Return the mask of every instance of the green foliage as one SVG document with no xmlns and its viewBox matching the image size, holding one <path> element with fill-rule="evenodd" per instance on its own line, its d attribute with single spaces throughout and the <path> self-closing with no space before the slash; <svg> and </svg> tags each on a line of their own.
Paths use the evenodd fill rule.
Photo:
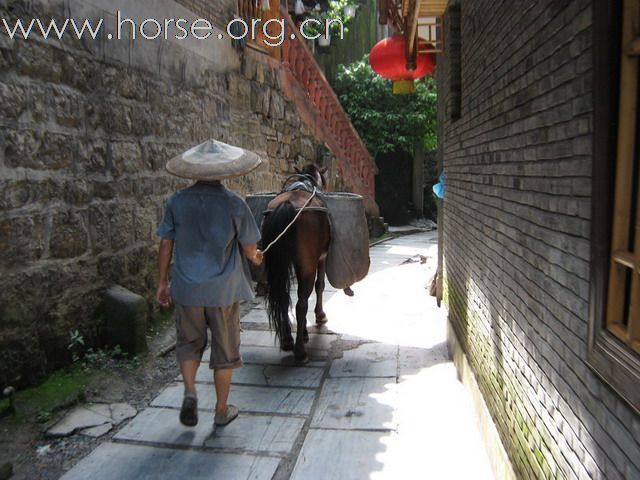
<svg viewBox="0 0 640 480">
<path fill-rule="evenodd" d="M 306 36 L 314 36 L 320 34 L 324 35 L 326 22 L 330 20 L 330 34 L 339 36 L 341 29 L 345 35 L 349 31 L 348 26 L 351 20 L 351 17 L 347 17 L 344 13 L 344 7 L 355 2 L 347 0 L 331 0 L 329 3 L 329 8 L 326 10 L 318 12 L 315 11 L 311 13 L 310 17 L 319 21 L 322 25 L 318 25 L 313 22 L 310 22 L 305 25 L 304 32 Z M 342 23 L 342 28 L 339 23 L 332 20 L 340 20 Z"/>
<path fill-rule="evenodd" d="M 136 356 L 130 356 L 121 349 L 120 345 L 116 345 L 113 349 L 105 348 L 95 349 L 89 348 L 83 357 L 82 366 L 87 371 L 97 368 L 123 368 L 128 370 L 132 370 L 136 368 L 140 365 L 140 359 Z"/>
<path fill-rule="evenodd" d="M 348 32 L 348 25 L 350 22 L 352 17 L 347 17 L 344 13 L 344 7 L 350 4 L 355 4 L 354 0 L 331 0 L 329 3 L 329 8 L 327 11 L 327 18 L 331 20 L 339 20 L 342 22 L 344 29 L 344 33 Z M 339 26 L 335 27 L 335 23 L 331 26 L 339 30 Z"/>
<path fill-rule="evenodd" d="M 36 387 L 19 391 L 15 395 L 16 414 L 6 417 L 0 421 L 0 427 L 11 425 L 18 425 L 23 422 L 34 419 L 39 422 L 47 422 L 51 417 L 53 412 L 77 402 L 84 394 L 84 389 L 89 379 L 87 373 L 80 368 L 73 367 L 54 372 L 44 383 Z M 8 400 L 0 400 L 0 411 L 8 407 Z"/>
<path fill-rule="evenodd" d="M 147 335 L 152 337 L 164 331 L 175 323 L 172 311 L 166 310 L 160 310 L 156 312 L 152 318 L 152 321 L 148 323 L 147 330 Z"/>
<path fill-rule="evenodd" d="M 70 352 L 74 363 L 80 359 L 80 350 L 84 347 L 85 343 L 84 338 L 77 329 L 69 332 L 69 343 L 67 344 L 67 348 Z"/>
<path fill-rule="evenodd" d="M 69 331 L 69 341 L 66 348 L 70 351 L 73 363 L 80 363 L 81 367 L 88 371 L 91 368 L 124 368 L 130 370 L 137 368 L 140 363 L 139 357 L 133 356 L 129 356 L 128 353 L 123 351 L 120 345 L 117 345 L 111 349 L 107 348 L 91 348 L 85 349 L 85 340 L 78 330 Z"/>
<path fill-rule="evenodd" d="M 334 87 L 343 107 L 350 117 L 352 122 L 372 156 L 400 150 L 413 155 L 416 141 L 422 141 L 425 152 L 437 149 L 436 117 L 437 99 L 436 88 L 433 79 L 428 77 L 423 81 L 416 82 L 416 93 L 408 95 L 393 95 L 392 90 L 392 82 L 376 74 L 371 68 L 368 61 L 368 54 L 362 60 L 339 67 Z"/>
</svg>

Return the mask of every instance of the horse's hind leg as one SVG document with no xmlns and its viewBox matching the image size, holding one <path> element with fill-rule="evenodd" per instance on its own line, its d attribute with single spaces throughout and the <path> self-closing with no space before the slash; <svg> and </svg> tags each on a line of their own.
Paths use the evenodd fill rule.
<svg viewBox="0 0 640 480">
<path fill-rule="evenodd" d="M 306 363 L 308 360 L 304 344 L 309 340 L 306 324 L 306 317 L 308 310 L 308 299 L 313 290 L 314 282 L 314 275 L 306 275 L 298 277 L 298 298 L 296 306 L 296 310 L 297 330 L 294 351 L 295 359 L 297 363 Z"/>
<path fill-rule="evenodd" d="M 316 324 L 320 325 L 327 322 L 327 318 L 325 313 L 323 310 L 323 294 L 325 283 L 326 259 L 324 258 L 318 262 L 318 266 L 317 275 L 315 283 L 316 301 L 315 311 L 314 309 L 316 320 Z"/>
<path fill-rule="evenodd" d="M 294 348 L 294 343 L 291 331 L 291 328 L 289 324 L 287 324 L 284 329 L 285 333 L 284 337 L 281 341 L 281 350 L 286 351 L 292 351 Z M 288 316 L 288 312 L 287 310 L 287 314 Z"/>
<path fill-rule="evenodd" d="M 282 319 L 286 319 L 286 321 L 282 323 L 281 330 L 280 347 L 282 351 L 292 351 L 294 348 L 294 344 L 289 317 L 289 305 L 284 303 L 279 307 L 282 309 L 280 314 Z"/>
</svg>

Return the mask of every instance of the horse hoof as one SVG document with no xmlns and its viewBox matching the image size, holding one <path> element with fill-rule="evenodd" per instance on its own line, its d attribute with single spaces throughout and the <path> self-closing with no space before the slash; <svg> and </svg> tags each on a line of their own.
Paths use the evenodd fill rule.
<svg viewBox="0 0 640 480">
<path fill-rule="evenodd" d="M 293 341 L 289 342 L 286 342 L 281 344 L 281 350 L 284 351 L 293 351 L 294 347 L 294 345 Z"/>
<path fill-rule="evenodd" d="M 305 353 L 304 356 L 300 358 L 297 357 L 297 356 L 294 358 L 295 364 L 299 365 L 303 365 L 308 363 L 309 362 L 309 358 Z"/>
<path fill-rule="evenodd" d="M 316 317 L 316 324 L 318 325 L 322 325 L 327 323 L 328 321 L 326 314 L 322 313 L 321 315 L 317 316 Z"/>
</svg>

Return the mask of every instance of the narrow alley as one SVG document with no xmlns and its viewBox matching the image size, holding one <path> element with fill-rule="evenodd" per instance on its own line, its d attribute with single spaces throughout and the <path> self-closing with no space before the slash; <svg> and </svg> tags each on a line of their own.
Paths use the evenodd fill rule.
<svg viewBox="0 0 640 480">
<path fill-rule="evenodd" d="M 467 390 L 457 380 L 454 364 L 448 359 L 446 343 L 446 318 L 425 287 L 435 269 L 437 254 L 437 233 L 429 232 L 395 238 L 372 247 L 369 277 L 354 286 L 355 296 L 349 297 L 329 286 L 325 292 L 325 308 L 330 322 L 323 327 L 311 327 L 308 348 L 311 362 L 303 367 L 293 365 L 293 357 L 275 346 L 262 303 L 258 303 L 243 317 L 242 349 L 245 366 L 235 372 L 230 402 L 240 407 L 241 416 L 226 427 L 213 427 L 212 409 L 216 400 L 210 372 L 205 362 L 198 373 L 200 421 L 196 428 L 183 427 L 177 418 L 183 395 L 179 376 L 158 395 L 147 408 L 120 429 L 110 442 L 104 443 L 69 471 L 63 479 L 151 479 L 155 478 L 226 479 L 381 479 L 386 478 L 493 479 Z"/>
</svg>

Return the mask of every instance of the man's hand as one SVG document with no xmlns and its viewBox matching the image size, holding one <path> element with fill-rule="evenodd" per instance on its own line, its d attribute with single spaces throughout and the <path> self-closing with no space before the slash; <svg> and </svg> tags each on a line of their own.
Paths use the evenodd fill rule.
<svg viewBox="0 0 640 480">
<path fill-rule="evenodd" d="M 161 307 L 168 308 L 171 304 L 171 298 L 170 293 L 169 286 L 168 282 L 160 282 L 157 289 L 156 296 L 156 300 Z"/>
<path fill-rule="evenodd" d="M 173 241 L 168 239 L 162 239 L 160 243 L 158 257 L 158 286 L 156 294 L 156 300 L 161 306 L 166 308 L 171 305 L 171 300 L 169 288 L 168 272 L 173 250 Z"/>
<path fill-rule="evenodd" d="M 257 248 L 257 244 L 243 244 L 241 246 L 244 254 L 253 264 L 257 266 L 261 265 L 263 258 L 263 252 Z"/>
<path fill-rule="evenodd" d="M 260 266 L 262 264 L 263 258 L 263 253 L 261 250 L 257 249 L 256 250 L 256 251 L 252 261 L 256 266 Z"/>
</svg>

